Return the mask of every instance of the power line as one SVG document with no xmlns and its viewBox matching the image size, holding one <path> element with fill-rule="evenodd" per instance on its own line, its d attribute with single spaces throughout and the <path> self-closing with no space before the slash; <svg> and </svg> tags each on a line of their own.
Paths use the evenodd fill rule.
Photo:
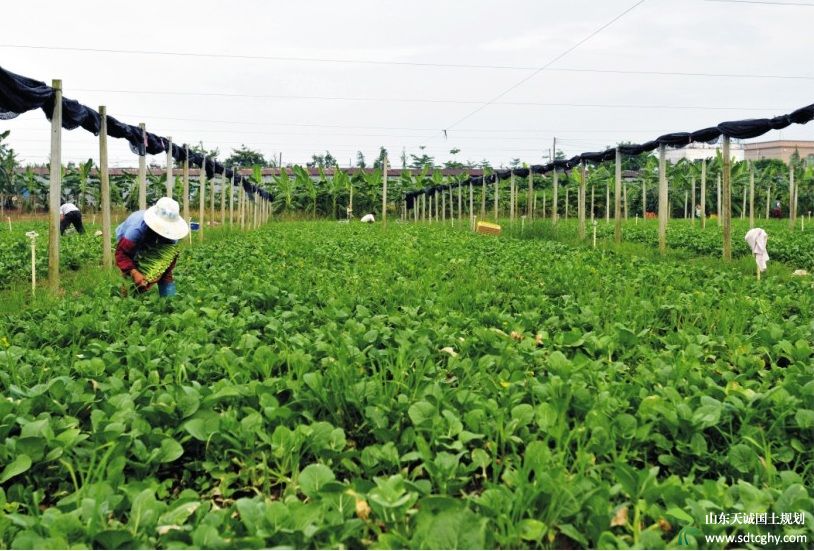
<svg viewBox="0 0 814 551">
<path fill-rule="evenodd" d="M 708 106 L 686 105 L 661 105 L 554 102 L 508 101 L 507 102 L 446 99 L 424 98 L 388 98 L 366 97 L 332 96 L 300 95 L 248 94 L 217 92 L 169 91 L 133 90 L 101 89 L 75 88 L 76 92 L 109 93 L 140 95 L 193 96 L 256 99 L 285 99 L 329 101 L 372 102 L 416 103 L 478 105 L 482 106 L 477 110 L 472 112 L 470 116 L 489 105 L 563 107 L 612 108 L 637 109 L 670 109 L 693 110 L 740 110 L 769 111 L 786 109 L 781 107 Z M 468 116 L 457 121 L 462 123 Z"/>
<path fill-rule="evenodd" d="M 444 132 L 451 129 L 484 109 L 517 88 L 527 82 L 538 74 L 558 61 L 598 34 L 628 13 L 646 1 L 647 0 L 639 0 L 634 4 L 597 29 L 573 45 L 527 76 L 494 97 L 487 102 L 461 118 L 444 128 Z"/>
<path fill-rule="evenodd" d="M 481 64 L 452 64 L 420 62 L 378 61 L 372 60 L 345 58 L 291 57 L 277 56 L 257 56 L 237 54 L 196 53 L 186 52 L 110 49 L 12 44 L 0 44 L 0 48 L 41 50 L 48 51 L 65 51 L 112 54 L 191 57 L 198 58 L 215 58 L 299 62 L 356 64 L 386 66 L 408 66 L 423 67 L 527 71 L 540 69 L 533 66 L 499 65 Z M 576 72 L 668 76 L 713 77 L 771 79 L 795 79 L 814 80 L 814 75 L 786 75 L 755 73 L 717 73 L 674 71 L 607 69 L 559 67 L 545 67 L 546 72 Z M 707 0 L 706 1 L 734 2 L 737 0 Z M 814 4 L 788 4 L 806 6 Z"/>
<path fill-rule="evenodd" d="M 781 2 L 779 1 L 757 0 L 705 0 L 708 2 L 736 3 L 753 4 L 772 5 L 795 6 L 810 7 L 814 7 L 814 3 Z"/>
</svg>

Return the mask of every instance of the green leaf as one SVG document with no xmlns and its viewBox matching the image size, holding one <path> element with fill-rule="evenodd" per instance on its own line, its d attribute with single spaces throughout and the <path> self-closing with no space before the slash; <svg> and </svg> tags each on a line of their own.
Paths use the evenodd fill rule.
<svg viewBox="0 0 814 551">
<path fill-rule="evenodd" d="M 814 410 L 808 409 L 801 409 L 796 412 L 795 416 L 795 420 L 799 428 L 806 429 L 814 428 Z"/>
<path fill-rule="evenodd" d="M 528 541 L 540 541 L 546 533 L 547 527 L 543 522 L 535 519 L 522 519 L 518 525 L 518 529 L 521 539 Z"/>
<path fill-rule="evenodd" d="M 758 459 L 757 454 L 747 444 L 737 444 L 730 449 L 728 456 L 729 462 L 732 467 L 741 473 L 748 473 L 753 471 Z"/>
<path fill-rule="evenodd" d="M 694 521 L 693 517 L 684 511 L 676 507 L 673 507 L 664 512 L 668 515 L 684 523 L 688 524 L 692 524 Z"/>
<path fill-rule="evenodd" d="M 425 549 L 486 549 L 486 519 L 480 517 L 471 511 L 467 510 L 444 509 L 435 514 L 429 509 L 422 509 L 417 520 L 413 547 Z"/>
<path fill-rule="evenodd" d="M 161 443 L 157 459 L 161 463 L 167 463 L 175 461 L 183 455 L 184 451 L 183 447 L 175 440 L 171 438 L 165 438 Z"/>
<path fill-rule="evenodd" d="M 22 454 L 16 457 L 12 462 L 5 467 L 0 475 L 0 483 L 4 483 L 10 479 L 27 471 L 31 468 L 32 464 L 31 458 L 28 455 Z"/>
<path fill-rule="evenodd" d="M 303 469 L 299 476 L 299 482 L 302 492 L 307 496 L 312 498 L 319 494 L 320 488 L 329 482 L 335 480 L 335 475 L 329 467 L 321 464 L 312 464 Z"/>
<path fill-rule="evenodd" d="M 424 401 L 420 401 L 411 405 L 408 409 L 408 415 L 415 426 L 419 426 L 426 422 L 430 421 L 435 416 L 436 408 L 428 402 Z"/>
</svg>

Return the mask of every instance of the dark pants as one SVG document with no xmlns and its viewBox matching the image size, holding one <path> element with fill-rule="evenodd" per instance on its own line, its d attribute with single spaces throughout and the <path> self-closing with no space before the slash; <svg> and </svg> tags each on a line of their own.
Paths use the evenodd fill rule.
<svg viewBox="0 0 814 551">
<path fill-rule="evenodd" d="M 78 233 L 83 234 L 84 232 L 84 228 L 82 222 L 81 213 L 78 211 L 72 211 L 66 214 L 65 214 L 60 224 L 60 231 L 63 235 L 67 228 L 72 224 Z"/>
</svg>

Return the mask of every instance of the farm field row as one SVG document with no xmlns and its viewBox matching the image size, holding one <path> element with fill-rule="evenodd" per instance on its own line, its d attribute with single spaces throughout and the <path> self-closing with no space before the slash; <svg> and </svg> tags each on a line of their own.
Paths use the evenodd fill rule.
<svg viewBox="0 0 814 551">
<path fill-rule="evenodd" d="M 812 536 L 814 415 L 812 293 L 808 279 L 755 279 L 725 267 L 712 273 L 700 265 L 570 246 L 546 240 L 497 239 L 437 226 L 391 224 L 387 227 L 325 223 L 272 224 L 256 232 L 222 236 L 183 251 L 176 274 L 180 294 L 169 301 L 153 296 L 121 298 L 117 283 L 54 304 L 0 317 L 0 543 L 0 547 L 263 547 L 282 545 L 297 547 L 678 547 L 679 531 L 690 524 L 712 533 L 773 530 Z M 703 525 L 706 513 L 806 513 L 806 525 L 721 527 Z"/>
</svg>

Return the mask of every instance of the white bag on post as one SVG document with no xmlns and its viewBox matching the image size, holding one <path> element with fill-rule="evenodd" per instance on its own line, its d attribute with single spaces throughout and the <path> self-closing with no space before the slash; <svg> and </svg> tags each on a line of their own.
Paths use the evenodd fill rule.
<svg viewBox="0 0 814 551">
<path fill-rule="evenodd" d="M 746 241 L 752 251 L 759 269 L 762 272 L 766 271 L 766 262 L 770 259 L 766 248 L 768 236 L 765 230 L 758 228 L 753 228 L 748 231 L 745 236 Z"/>
</svg>

